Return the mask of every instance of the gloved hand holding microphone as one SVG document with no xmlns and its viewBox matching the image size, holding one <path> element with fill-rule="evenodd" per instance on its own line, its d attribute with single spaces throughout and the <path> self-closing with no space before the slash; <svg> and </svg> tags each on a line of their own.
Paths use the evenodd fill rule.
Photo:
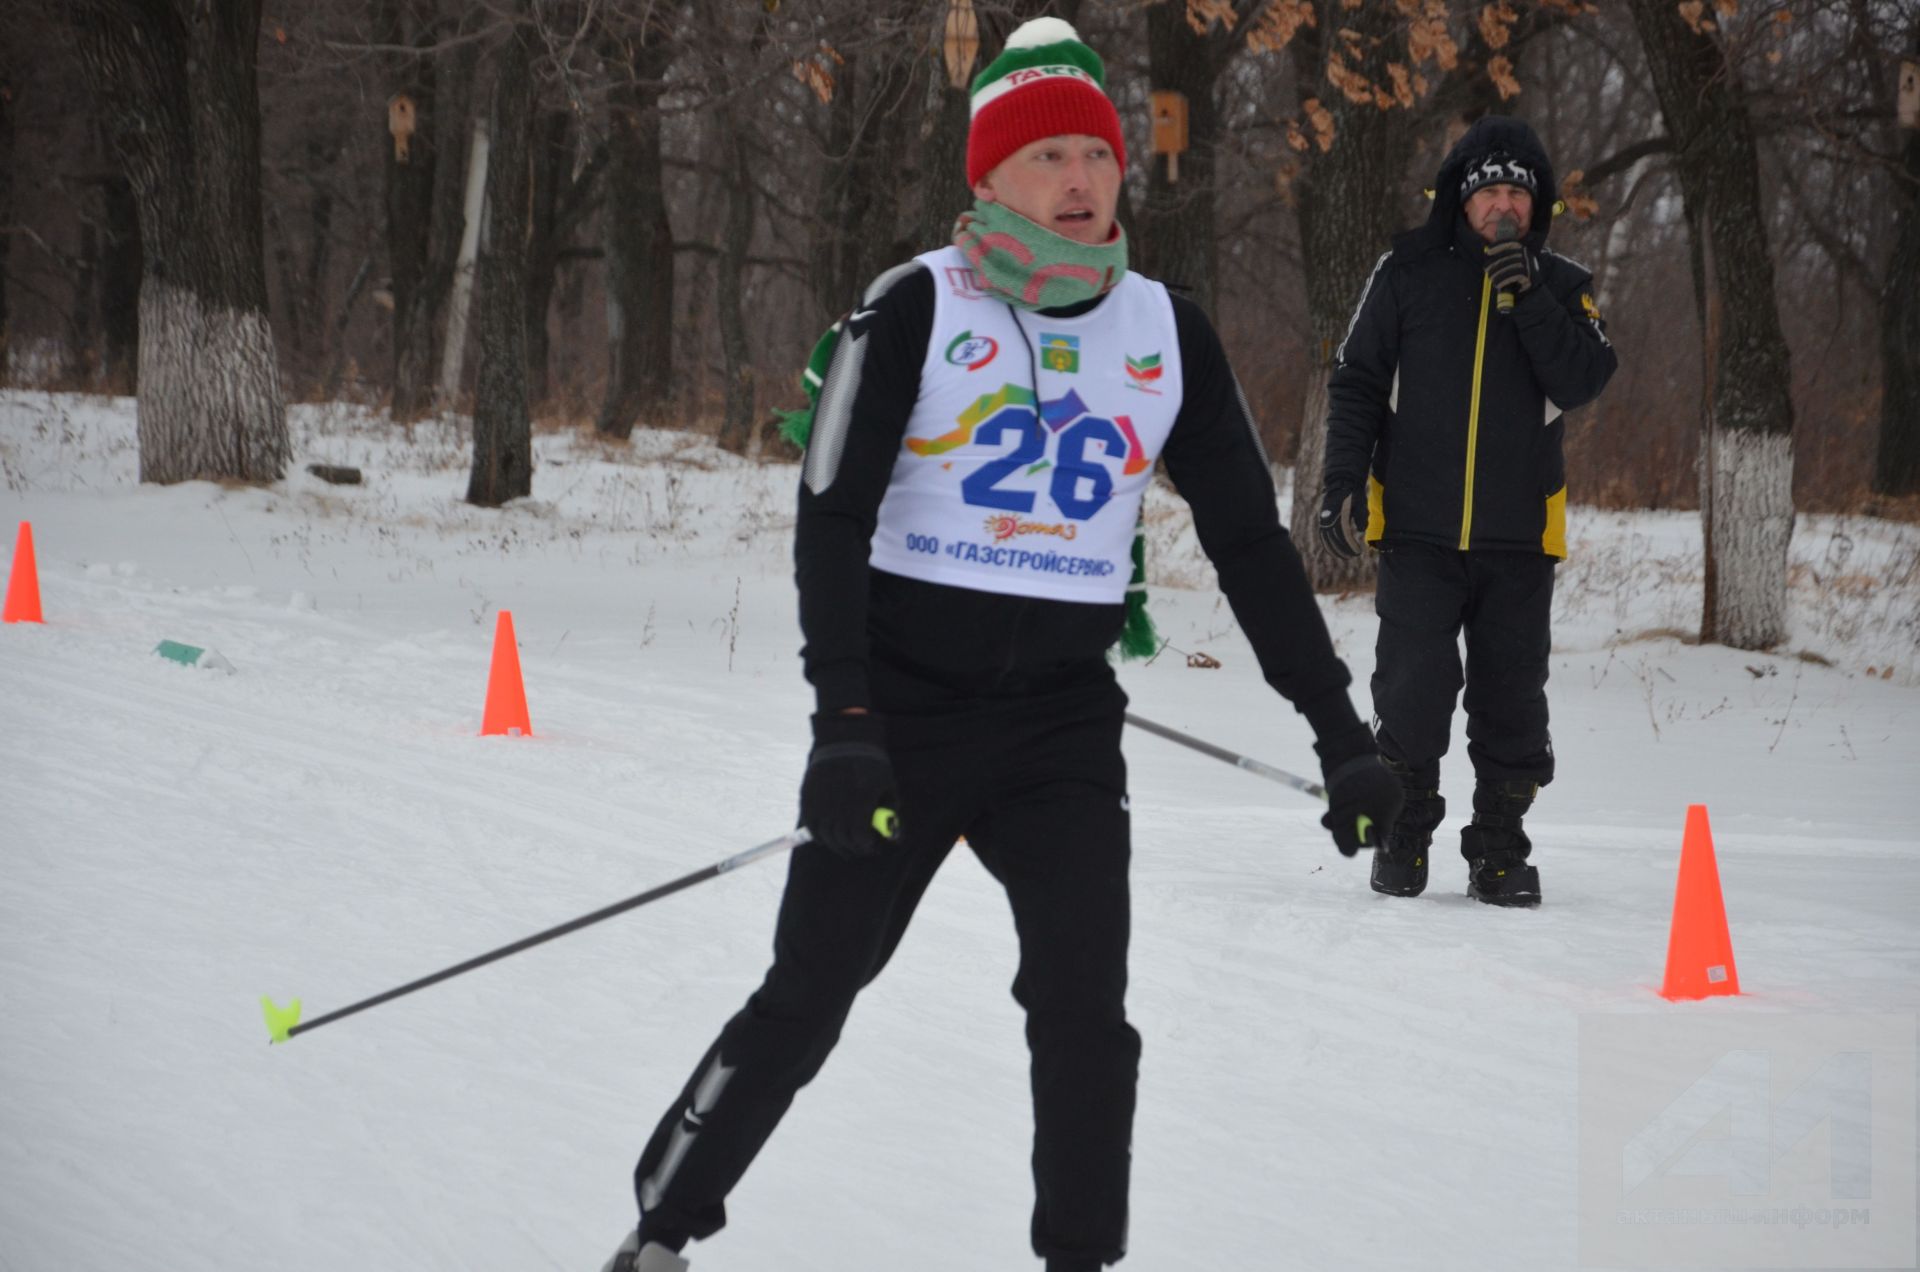
<svg viewBox="0 0 1920 1272">
<path fill-rule="evenodd" d="M 1497 223 L 1495 241 L 1486 247 L 1484 267 L 1496 292 L 1496 305 L 1500 313 L 1510 313 L 1518 297 L 1531 287 L 1537 268 L 1533 255 L 1521 239 L 1521 227 L 1516 217 L 1504 214 Z"/>
</svg>

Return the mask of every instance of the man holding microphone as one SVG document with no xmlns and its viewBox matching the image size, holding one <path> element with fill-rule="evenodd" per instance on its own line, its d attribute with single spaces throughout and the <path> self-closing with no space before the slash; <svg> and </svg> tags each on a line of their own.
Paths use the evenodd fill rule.
<svg viewBox="0 0 1920 1272">
<path fill-rule="evenodd" d="M 1398 237 L 1373 270 L 1338 353 L 1332 380 L 1319 532 L 1330 550 L 1350 558 L 1369 546 L 1381 553 L 1376 608 L 1380 619 L 1372 690 L 1381 758 L 1402 782 L 1405 810 L 1376 853 L 1370 882 L 1377 893 L 1411 898 L 1425 889 L 1430 841 L 1446 810 L 1439 791 L 1439 761 L 1448 748 L 1455 698 L 1464 683 L 1469 757 L 1476 776 L 1472 823 L 1462 830 L 1470 896 L 1494 905 L 1538 906 L 1541 886 L 1521 820 L 1554 771 L 1546 698 L 1554 567 L 1566 554 L 1563 413 L 1596 399 L 1617 366 L 1586 267 L 1545 247 L 1558 196 L 1551 163 L 1533 130 L 1515 118 L 1479 119 L 1454 146 L 1439 169 L 1428 223 Z M 1458 646 L 1461 630 L 1467 634 L 1464 675 Z"/>
</svg>

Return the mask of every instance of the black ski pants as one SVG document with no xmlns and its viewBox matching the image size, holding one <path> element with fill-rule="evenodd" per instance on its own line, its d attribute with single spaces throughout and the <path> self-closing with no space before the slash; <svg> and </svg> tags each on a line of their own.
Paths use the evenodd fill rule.
<svg viewBox="0 0 1920 1272">
<path fill-rule="evenodd" d="M 1419 544 L 1396 544 L 1381 554 L 1375 607 L 1379 620 L 1372 690 L 1379 748 L 1385 757 L 1408 765 L 1416 785 L 1430 790 L 1438 784 L 1439 760 L 1448 751 L 1455 700 L 1463 684 L 1459 634 L 1467 635 L 1464 682 L 1469 757 L 1478 780 L 1549 783 L 1554 771 L 1545 688 L 1549 673 L 1550 623 L 1555 558 L 1521 551 L 1460 551 Z"/>
<path fill-rule="evenodd" d="M 1120 741 L 1125 699 L 1104 662 L 1068 672 L 1069 687 L 1010 696 L 955 698 L 876 667 L 874 695 L 887 715 L 888 743 L 900 794 L 902 840 L 873 859 L 844 860 L 813 844 L 793 852 L 775 936 L 773 962 L 761 986 L 722 1031 L 649 1141 L 634 1175 L 647 1238 L 708 1237 L 725 1223 L 724 1201 L 803 1086 L 815 1076 L 838 1039 L 855 997 L 884 968 L 933 876 L 961 835 L 1009 896 L 1021 954 L 1012 994 L 1026 1012 L 1034 1118 L 1032 1242 L 1041 1258 L 1118 1260 L 1124 1252 L 1131 1136 L 1140 1043 L 1123 1010 L 1129 925 L 1129 818 Z"/>
</svg>

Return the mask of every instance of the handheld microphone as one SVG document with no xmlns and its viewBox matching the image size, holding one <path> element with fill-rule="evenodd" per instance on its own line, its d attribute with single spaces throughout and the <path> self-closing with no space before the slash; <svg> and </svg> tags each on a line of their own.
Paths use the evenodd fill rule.
<svg viewBox="0 0 1920 1272">
<path fill-rule="evenodd" d="M 1504 214 L 1496 221 L 1494 242 L 1499 243 L 1510 242 L 1519 239 L 1521 231 L 1517 218 L 1509 214 Z M 1514 307 L 1516 298 L 1512 291 L 1504 289 L 1498 292 L 1496 299 L 1497 310 L 1502 314 L 1509 314 Z"/>
</svg>

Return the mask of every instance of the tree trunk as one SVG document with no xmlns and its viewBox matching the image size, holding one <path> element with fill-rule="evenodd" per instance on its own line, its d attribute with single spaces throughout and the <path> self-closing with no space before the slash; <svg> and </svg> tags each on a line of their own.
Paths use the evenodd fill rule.
<svg viewBox="0 0 1920 1272">
<path fill-rule="evenodd" d="M 324 347 L 331 327 L 329 319 L 329 292 L 326 281 L 331 259 L 334 197 L 331 173 L 339 157 L 337 145 L 314 142 L 307 147 L 307 159 L 313 175 L 308 210 L 309 247 L 300 301 L 304 322 L 320 345 L 315 351 L 317 365 L 323 364 L 328 350 Z"/>
<path fill-rule="evenodd" d="M 1880 326 L 1883 392 L 1873 490 L 1886 495 L 1906 495 L 1920 492 L 1920 351 L 1920 280 L 1920 128 L 1902 129 L 1901 163 L 1894 173 L 1895 243 L 1886 268 L 1880 299 Z M 1912 50 L 1915 62 L 1920 62 L 1920 34 L 1917 30 Z"/>
<path fill-rule="evenodd" d="M 659 100 L 674 51 L 665 32 L 651 26 L 634 42 L 608 41 L 617 79 L 609 92 L 608 185 L 604 222 L 610 374 L 595 430 L 603 436 L 626 440 L 637 420 L 657 418 L 673 393 L 674 256 L 672 228 L 667 211 Z"/>
<path fill-rule="evenodd" d="M 111 173 L 101 183 L 104 228 L 98 274 L 98 302 L 102 339 L 101 387 L 111 393 L 126 395 L 136 393 L 138 384 L 140 294 L 144 260 L 141 241 L 138 205 L 131 186 L 123 174 Z"/>
<path fill-rule="evenodd" d="M 1316 532 L 1325 455 L 1329 384 L 1334 358 L 1380 255 L 1388 249 L 1393 235 L 1406 227 L 1407 175 L 1418 135 L 1431 121 L 1418 102 L 1413 109 L 1380 110 L 1371 104 L 1355 105 L 1325 82 L 1326 37 L 1341 24 L 1378 38 L 1392 19 L 1388 6 L 1376 5 L 1356 13 L 1322 13 L 1320 26 L 1301 30 L 1289 47 L 1304 98 L 1318 96 L 1335 121 L 1332 149 L 1310 153 L 1292 188 L 1303 262 L 1313 353 L 1296 447 L 1290 529 L 1316 590 L 1340 590 L 1369 587 L 1376 571 L 1370 553 L 1351 560 L 1327 551 Z"/>
<path fill-rule="evenodd" d="M 487 115 L 473 121 L 473 134 L 468 143 L 459 246 L 455 254 L 450 279 L 447 320 L 442 349 L 437 400 L 451 410 L 462 385 L 474 289 L 477 278 L 479 257 L 489 209 L 486 197 L 490 147 Z"/>
<path fill-rule="evenodd" d="M 259 0 L 135 3 L 131 0 L 77 0 L 67 11 L 78 29 L 87 73 L 107 112 L 110 134 L 139 204 L 145 266 L 140 305 L 138 432 L 141 480 L 164 483 L 203 477 L 263 482 L 279 479 L 290 451 L 273 338 L 268 319 L 262 244 L 260 137 L 256 66 Z"/>
<path fill-rule="evenodd" d="M 1792 532 L 1792 410 L 1788 351 L 1779 320 L 1752 124 L 1738 76 L 1715 32 L 1692 30 L 1669 0 L 1629 0 L 1676 158 L 1691 246 L 1696 298 L 1705 340 L 1703 431 L 1700 464 L 1706 578 L 1700 639 L 1745 649 L 1769 648 L 1786 638 L 1787 554 Z"/>
<path fill-rule="evenodd" d="M 1220 31 L 1197 34 L 1189 23 L 1185 3 L 1154 4 L 1147 9 L 1149 81 L 1153 91 L 1178 91 L 1187 99 L 1188 149 L 1178 156 L 1177 181 L 1171 179 L 1167 157 L 1142 153 L 1134 161 L 1148 166 L 1147 193 L 1138 213 L 1141 242 L 1137 245 L 1146 273 L 1184 292 L 1210 315 L 1214 312 L 1217 292 L 1218 260 L 1216 225 L 1215 154 L 1220 134 L 1220 117 L 1215 99 L 1216 83 L 1225 62 Z"/>
<path fill-rule="evenodd" d="M 402 163 L 384 117 L 377 123 L 385 173 L 389 273 L 392 301 L 392 415 L 398 421 L 415 420 L 432 409 L 439 355 L 434 331 L 452 284 L 462 230 L 476 46 L 469 41 L 439 52 L 427 51 L 438 40 L 464 34 L 467 25 L 485 18 L 484 12 L 470 10 L 463 19 L 437 19 L 433 0 L 385 0 L 375 23 L 384 44 L 414 46 L 418 52 L 391 55 L 385 82 L 393 95 L 404 94 L 414 103 L 415 127 Z"/>
<path fill-rule="evenodd" d="M 966 155 L 970 118 L 970 98 L 966 89 L 952 89 L 942 62 L 926 80 L 924 113 L 915 154 L 919 197 L 917 213 L 907 236 L 916 252 L 928 251 L 950 242 L 954 223 L 961 212 L 970 207 L 974 200 L 966 180 Z M 982 56 L 975 64 L 975 73 L 987 60 L 983 41 Z"/>
<path fill-rule="evenodd" d="M 90 221 L 83 220 L 78 228 L 79 248 L 70 265 L 72 304 L 66 316 L 65 359 L 61 374 L 70 383 L 90 388 L 94 386 L 99 368 L 98 361 L 97 279 L 100 255 L 99 236 L 96 226 Z"/>
<path fill-rule="evenodd" d="M 497 54 L 489 127 L 490 147 L 486 185 L 486 228 L 479 257 L 475 319 L 479 349 L 473 429 L 474 450 L 467 502 L 493 508 L 530 493 L 532 464 L 528 395 L 525 286 L 532 123 L 530 57 L 525 29 L 516 25 Z"/>
<path fill-rule="evenodd" d="M 753 160 L 746 142 L 747 131 L 731 109 L 720 117 L 722 153 L 727 174 L 727 208 L 724 235 L 718 264 L 717 299 L 722 349 L 726 375 L 724 416 L 718 440 L 723 448 L 744 455 L 751 439 L 756 400 L 754 372 L 743 310 L 746 258 L 752 242 L 754 223 L 754 192 L 751 177 Z"/>
<path fill-rule="evenodd" d="M 527 252 L 526 317 L 529 399 L 536 407 L 546 402 L 550 392 L 548 315 L 556 278 L 561 196 L 570 178 L 568 170 L 572 145 L 571 116 L 565 110 L 543 112 L 535 126 L 531 173 L 530 223 Z"/>
<path fill-rule="evenodd" d="M 0 384 L 6 384 L 10 378 L 9 339 L 10 325 L 7 290 L 9 249 L 12 237 L 11 229 L 16 219 L 13 198 L 15 133 L 14 98 L 17 91 L 15 77 L 9 64 L 15 55 L 12 51 L 0 52 Z"/>
<path fill-rule="evenodd" d="M 265 204 L 264 214 L 269 232 L 265 237 L 272 245 L 271 254 L 281 300 L 280 330 L 283 334 L 280 350 L 287 360 L 291 374 L 298 378 L 305 360 L 306 351 L 304 306 L 297 282 L 292 237 L 287 231 L 280 213 L 282 205 L 276 202 Z"/>
</svg>

